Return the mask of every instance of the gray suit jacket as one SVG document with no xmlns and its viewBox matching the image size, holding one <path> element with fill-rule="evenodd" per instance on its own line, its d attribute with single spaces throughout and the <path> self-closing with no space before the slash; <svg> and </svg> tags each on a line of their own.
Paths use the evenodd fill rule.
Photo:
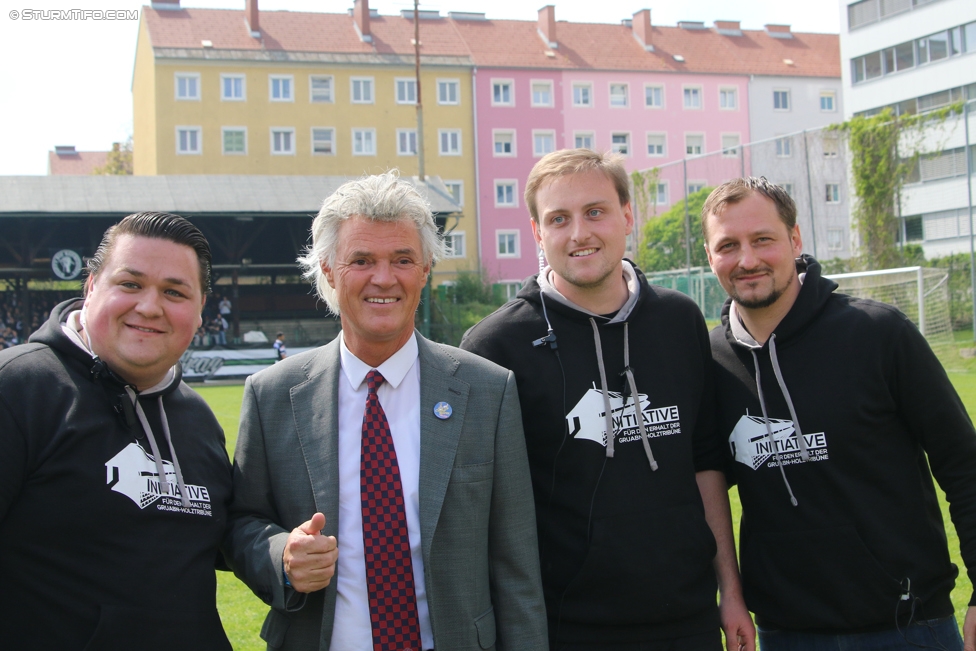
<svg viewBox="0 0 976 651">
<path fill-rule="evenodd" d="M 420 523 L 427 597 L 435 645 L 438 651 L 469 649 L 547 649 L 546 620 L 538 558 L 533 498 L 514 374 L 470 353 L 427 341 L 418 334 L 421 387 Z M 319 510 L 326 515 L 325 535 L 338 535 L 338 384 L 340 371 L 339 338 L 318 349 L 295 355 L 247 379 L 234 462 L 234 494 L 225 549 L 236 574 L 271 608 L 261 633 L 271 649 L 329 650 L 336 599 L 335 578 L 326 589 L 305 596 L 283 584 L 282 557 L 287 534 Z M 453 407 L 453 415 L 444 421 L 434 417 L 433 406 L 443 400 Z"/>
</svg>

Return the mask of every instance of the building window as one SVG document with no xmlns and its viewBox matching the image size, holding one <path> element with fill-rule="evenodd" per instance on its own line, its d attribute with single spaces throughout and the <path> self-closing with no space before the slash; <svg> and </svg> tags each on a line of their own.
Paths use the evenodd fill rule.
<svg viewBox="0 0 976 651">
<path fill-rule="evenodd" d="M 576 132 L 574 135 L 574 144 L 575 148 L 579 148 L 594 149 L 594 134 L 591 132 Z"/>
<path fill-rule="evenodd" d="M 659 109 L 664 107 L 664 87 L 660 85 L 645 85 L 645 107 Z"/>
<path fill-rule="evenodd" d="M 881 52 L 877 51 L 851 60 L 852 72 L 852 83 L 858 83 L 882 76 Z"/>
<path fill-rule="evenodd" d="M 702 181 L 689 181 L 687 188 L 687 195 L 690 195 L 700 191 L 705 188 L 705 183 Z"/>
<path fill-rule="evenodd" d="M 779 183 L 784 190 L 790 197 L 795 199 L 794 191 L 794 187 L 792 183 Z"/>
<path fill-rule="evenodd" d="M 531 105 L 534 107 L 549 107 L 553 106 L 553 85 L 552 81 L 531 81 Z"/>
<path fill-rule="evenodd" d="M 719 105 L 720 109 L 729 110 L 737 110 L 738 106 L 737 99 L 737 88 L 720 88 L 719 93 Z"/>
<path fill-rule="evenodd" d="M 774 110 L 786 111 L 790 110 L 790 90 L 773 90 Z"/>
<path fill-rule="evenodd" d="M 514 106 L 515 103 L 512 80 L 492 80 L 492 105 L 503 106 Z"/>
<path fill-rule="evenodd" d="M 310 83 L 310 103 L 330 103 L 334 102 L 333 89 L 334 80 L 332 76 L 318 76 L 314 75 L 309 77 Z"/>
<path fill-rule="evenodd" d="M 371 128 L 353 128 L 352 133 L 353 155 L 363 156 L 368 155 L 376 155 L 375 129 Z"/>
<path fill-rule="evenodd" d="M 417 154 L 417 133 L 415 129 L 397 129 L 397 154 L 403 156 L 412 156 Z"/>
<path fill-rule="evenodd" d="M 444 185 L 458 204 L 463 206 L 464 201 L 463 192 L 463 181 L 459 180 L 443 180 Z"/>
<path fill-rule="evenodd" d="M 519 257 L 519 231 L 515 230 L 496 230 L 497 244 L 497 253 L 499 258 L 510 258 Z"/>
<path fill-rule="evenodd" d="M 611 136 L 611 150 L 612 152 L 621 154 L 625 156 L 629 155 L 630 145 L 630 133 L 613 133 Z"/>
<path fill-rule="evenodd" d="M 222 150 L 224 155 L 246 155 L 246 127 L 222 127 Z"/>
<path fill-rule="evenodd" d="M 175 73 L 175 95 L 177 100 L 192 101 L 196 101 L 200 100 L 200 75 L 197 73 Z"/>
<path fill-rule="evenodd" d="M 282 76 L 270 75 L 269 79 L 270 101 L 277 102 L 293 102 L 293 77 L 290 75 L 280 75 Z"/>
<path fill-rule="evenodd" d="M 270 131 L 271 137 L 271 153 L 274 155 L 295 155 L 295 132 L 294 128 L 272 127 Z"/>
<path fill-rule="evenodd" d="M 666 182 L 658 183 L 656 193 L 656 201 L 657 205 L 669 205 L 668 194 L 668 186 Z"/>
<path fill-rule="evenodd" d="M 495 203 L 496 207 L 517 207 L 517 182 L 513 180 L 495 180 Z"/>
<path fill-rule="evenodd" d="M 835 158 L 839 156 L 839 152 L 840 142 L 838 134 L 825 134 L 822 140 L 823 154 L 825 158 Z"/>
<path fill-rule="evenodd" d="M 241 74 L 220 74 L 221 86 L 221 97 L 222 101 L 245 101 L 246 95 L 246 85 L 245 76 Z"/>
<path fill-rule="evenodd" d="M 610 99 L 610 107 L 620 107 L 624 108 L 629 105 L 628 96 L 628 85 L 623 83 L 612 84 L 609 85 Z"/>
<path fill-rule="evenodd" d="M 506 301 L 513 300 L 521 288 L 521 282 L 501 282 L 493 285 L 493 288 L 499 288 L 494 291 L 501 294 L 501 298 Z"/>
<path fill-rule="evenodd" d="M 701 155 L 704 150 L 704 136 L 699 134 L 693 135 L 685 135 L 686 147 L 686 155 Z"/>
<path fill-rule="evenodd" d="M 740 136 L 737 134 L 722 134 L 722 155 L 726 157 L 737 157 L 739 154 Z"/>
<path fill-rule="evenodd" d="M 835 103 L 836 94 L 832 91 L 824 91 L 820 93 L 819 99 L 821 112 L 836 112 Z"/>
<path fill-rule="evenodd" d="M 840 203 L 840 188 L 839 184 L 835 183 L 827 183 L 826 186 L 825 198 L 827 203 Z"/>
<path fill-rule="evenodd" d="M 837 251 L 843 250 L 844 231 L 840 229 L 828 229 L 828 250 Z"/>
<path fill-rule="evenodd" d="M 666 150 L 666 133 L 647 133 L 647 155 L 650 157 L 661 157 L 665 156 Z"/>
<path fill-rule="evenodd" d="M 573 84 L 573 105 L 576 107 L 590 107 L 593 105 L 592 92 L 592 84 L 588 82 L 578 82 Z"/>
<path fill-rule="evenodd" d="M 444 235 L 445 254 L 444 258 L 465 258 L 465 234 L 462 232 L 451 232 Z"/>
<path fill-rule="evenodd" d="M 493 135 L 494 147 L 493 152 L 495 157 L 507 157 L 516 155 L 516 150 L 515 145 L 516 141 L 515 132 L 510 130 L 494 130 Z"/>
<path fill-rule="evenodd" d="M 201 127 L 180 126 L 176 128 L 177 153 L 187 155 L 198 155 L 202 153 L 202 131 Z"/>
<path fill-rule="evenodd" d="M 438 103 L 442 105 L 459 105 L 459 81 L 454 79 L 437 80 L 438 96 Z"/>
<path fill-rule="evenodd" d="M 318 127 L 311 130 L 312 140 L 312 155 L 335 155 L 335 132 L 333 128 Z"/>
<path fill-rule="evenodd" d="M 540 157 L 555 150 L 555 132 L 550 130 L 545 131 L 533 131 L 533 156 Z"/>
<path fill-rule="evenodd" d="M 397 104 L 407 104 L 416 105 L 416 79 L 408 78 L 399 78 L 395 80 L 396 100 Z"/>
<path fill-rule="evenodd" d="M 775 141 L 775 151 L 777 157 L 792 157 L 792 151 L 791 140 L 788 136 L 783 138 L 777 138 Z"/>
<path fill-rule="evenodd" d="M 461 129 L 438 129 L 439 139 L 439 153 L 443 156 L 461 156 Z"/>
<path fill-rule="evenodd" d="M 693 110 L 702 109 L 701 94 L 701 87 L 685 87 L 683 90 L 684 109 Z"/>
<path fill-rule="evenodd" d="M 353 77 L 351 80 L 351 93 L 352 103 L 372 104 L 374 102 L 373 81 L 373 77 Z"/>
</svg>

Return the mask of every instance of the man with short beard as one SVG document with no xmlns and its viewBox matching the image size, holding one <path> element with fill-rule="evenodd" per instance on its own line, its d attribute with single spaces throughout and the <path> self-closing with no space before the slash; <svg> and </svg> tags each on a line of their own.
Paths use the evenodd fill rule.
<svg viewBox="0 0 976 651">
<path fill-rule="evenodd" d="M 729 478 L 738 485 L 742 508 L 740 543 L 743 591 L 747 607 L 756 614 L 762 651 L 935 648 L 950 651 L 963 648 L 949 595 L 959 570 L 951 563 L 932 474 L 946 492 L 970 577 L 976 567 L 976 431 L 941 365 L 914 324 L 893 306 L 836 293 L 837 283 L 822 277 L 819 263 L 803 252 L 794 203 L 784 189 L 761 178 L 733 179 L 714 190 L 702 209 L 702 226 L 709 264 L 729 297 L 722 312 L 722 325 L 710 333 L 717 380 L 719 430 L 729 441 Z M 967 651 L 976 640 L 976 601 L 971 599 L 964 626 Z"/>
</svg>

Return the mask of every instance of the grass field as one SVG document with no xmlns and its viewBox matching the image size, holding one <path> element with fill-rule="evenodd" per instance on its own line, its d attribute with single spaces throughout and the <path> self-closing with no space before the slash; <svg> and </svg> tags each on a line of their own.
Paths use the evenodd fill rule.
<svg viewBox="0 0 976 651">
<path fill-rule="evenodd" d="M 268 608 L 229 572 L 218 572 L 218 607 L 225 629 L 236 651 L 262 650 L 267 648 L 258 635 Z M 239 422 L 239 414 L 243 386 L 219 386 L 215 387 L 204 387 L 197 389 L 211 406 L 225 431 L 228 451 L 232 454 L 236 440 Z M 952 595 L 958 622 L 962 623 L 972 588 L 959 554 L 959 542 L 954 528 L 951 524 L 944 495 L 940 495 L 952 560 L 960 569 L 961 573 Z M 962 373 L 950 372 L 950 377 L 971 415 L 976 415 L 976 373 Z M 735 528 L 737 532 L 740 509 L 737 492 L 733 490 L 730 494 Z"/>
</svg>

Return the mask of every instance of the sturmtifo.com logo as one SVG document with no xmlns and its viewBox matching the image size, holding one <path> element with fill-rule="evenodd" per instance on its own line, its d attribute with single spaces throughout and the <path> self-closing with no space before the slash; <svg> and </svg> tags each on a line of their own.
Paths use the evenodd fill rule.
<svg viewBox="0 0 976 651">
<path fill-rule="evenodd" d="M 755 470 L 768 461 L 768 467 L 777 467 L 776 459 L 769 460 L 778 452 L 784 466 L 803 462 L 793 422 L 789 420 L 769 419 L 769 427 L 772 433 L 771 441 L 763 417 L 744 415 L 738 421 L 729 438 L 730 449 L 735 459 Z M 804 435 L 810 462 L 828 460 L 828 454 L 826 438 L 823 432 Z"/>
<path fill-rule="evenodd" d="M 185 485 L 191 506 L 183 506 L 173 463 L 164 460 L 163 465 L 167 486 L 162 489 L 155 463 L 152 456 L 133 441 L 106 463 L 106 482 L 112 491 L 128 496 L 141 510 L 158 501 L 157 510 L 211 516 L 211 507 L 209 493 L 205 486 Z"/>
</svg>

